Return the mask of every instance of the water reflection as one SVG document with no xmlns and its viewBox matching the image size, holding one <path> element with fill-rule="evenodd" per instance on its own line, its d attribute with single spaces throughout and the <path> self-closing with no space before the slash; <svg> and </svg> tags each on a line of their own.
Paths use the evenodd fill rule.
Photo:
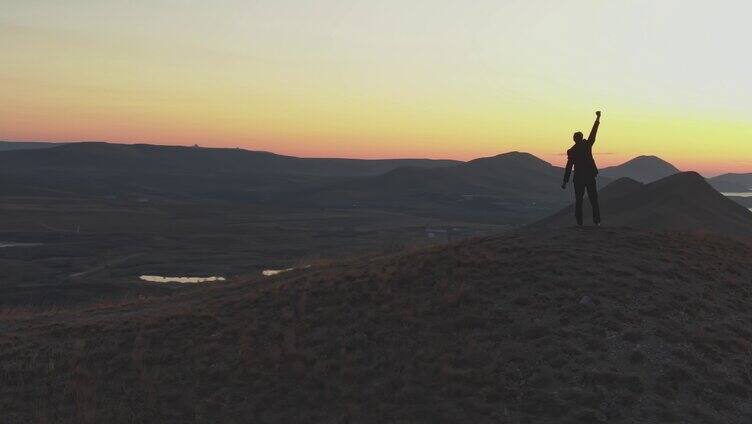
<svg viewBox="0 0 752 424">
<path fill-rule="evenodd" d="M 144 281 L 162 283 L 173 283 L 192 284 L 208 282 L 225 281 L 224 277 L 213 276 L 207 277 L 169 277 L 149 275 L 143 275 L 139 278 Z"/>
<path fill-rule="evenodd" d="M 752 192 L 722 192 L 721 194 L 725 195 L 723 196 L 742 197 L 752 197 Z"/>
<path fill-rule="evenodd" d="M 274 276 L 279 274 L 284 273 L 298 269 L 307 269 L 311 267 L 310 263 L 309 265 L 306 265 L 296 268 L 293 267 L 284 269 L 272 269 L 264 270 L 262 271 L 262 275 L 267 277 Z"/>
<path fill-rule="evenodd" d="M 0 241 L 0 248 L 19 247 L 28 247 L 39 246 L 43 243 L 20 243 L 14 242 Z"/>
<path fill-rule="evenodd" d="M 262 271 L 262 275 L 267 276 L 272 276 L 287 272 L 294 270 L 294 268 L 286 268 L 288 269 L 270 270 L 264 270 Z"/>
</svg>

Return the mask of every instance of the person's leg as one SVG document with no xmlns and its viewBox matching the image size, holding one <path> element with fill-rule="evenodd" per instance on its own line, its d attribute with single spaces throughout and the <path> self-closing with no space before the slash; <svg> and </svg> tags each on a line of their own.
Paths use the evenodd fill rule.
<svg viewBox="0 0 752 424">
<path fill-rule="evenodd" d="M 593 217 L 593 222 L 597 224 L 601 222 L 599 206 L 597 187 L 595 177 L 586 184 L 587 189 L 588 197 L 592 207 Z"/>
<path fill-rule="evenodd" d="M 575 197 L 575 215 L 577 223 L 580 227 L 583 223 L 583 200 L 585 189 L 585 185 L 580 181 L 574 181 Z"/>
</svg>

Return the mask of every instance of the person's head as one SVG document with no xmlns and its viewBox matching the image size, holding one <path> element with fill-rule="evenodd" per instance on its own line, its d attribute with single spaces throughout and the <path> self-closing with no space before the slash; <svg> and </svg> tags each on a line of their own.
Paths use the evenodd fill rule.
<svg viewBox="0 0 752 424">
<path fill-rule="evenodd" d="M 578 131 L 573 134 L 573 139 L 575 143 L 580 143 L 583 139 L 583 133 Z"/>
</svg>

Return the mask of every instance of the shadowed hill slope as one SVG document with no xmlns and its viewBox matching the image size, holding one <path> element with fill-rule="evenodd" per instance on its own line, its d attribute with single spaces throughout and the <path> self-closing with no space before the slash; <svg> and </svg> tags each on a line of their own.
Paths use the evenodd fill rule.
<svg viewBox="0 0 752 424">
<path fill-rule="evenodd" d="M 411 193 L 424 192 L 448 196 L 452 198 L 463 195 L 485 196 L 494 196 L 507 201 L 527 201 L 559 199 L 564 198 L 556 183 L 562 179 L 563 170 L 527 153 L 511 152 L 492 157 L 476 159 L 453 167 L 438 169 L 401 168 L 381 176 L 373 178 L 369 181 L 360 182 L 360 186 L 367 190 L 366 186 L 370 185 L 377 188 L 387 186 L 392 194 L 400 194 L 407 195 Z"/>
<path fill-rule="evenodd" d="M 510 152 L 491 157 L 477 159 L 453 166 L 430 169 L 408 168 L 398 168 L 384 175 L 343 182 L 337 182 L 316 191 L 314 196 L 317 201 L 324 202 L 334 199 L 353 199 L 366 202 L 385 202 L 414 197 L 440 199 L 446 201 L 456 201 L 461 195 L 486 196 L 502 202 L 549 205 L 571 201 L 571 194 L 563 192 L 559 189 L 564 172 L 563 168 L 555 166 L 530 154 L 521 152 Z M 608 184 L 615 179 L 626 177 L 648 182 L 681 172 L 672 165 L 654 156 L 640 156 L 620 165 L 602 169 L 599 181 L 600 185 Z"/>
<path fill-rule="evenodd" d="M 355 204 L 376 207 L 387 207 L 403 209 L 422 209 L 437 213 L 450 213 L 458 211 L 467 216 L 473 213 L 493 219 L 528 222 L 546 215 L 566 204 L 572 197 L 560 189 L 563 170 L 528 153 L 511 152 L 491 157 L 477 159 L 451 167 L 424 169 L 411 167 L 399 168 L 380 176 L 340 181 L 295 196 L 296 201 L 327 206 Z"/>
<path fill-rule="evenodd" d="M 386 195 L 397 197 L 415 195 L 434 195 L 453 199 L 461 195 L 512 195 L 516 198 L 532 198 L 541 194 L 562 197 L 555 182 L 562 179 L 563 170 L 527 153 L 511 152 L 492 157 L 477 159 L 450 167 L 438 169 L 422 169 L 414 167 L 398 168 L 383 175 L 333 184 L 323 189 L 318 195 L 326 194 L 328 190 L 332 192 L 346 191 L 357 192 L 364 198 L 371 196 L 375 197 Z"/>
<path fill-rule="evenodd" d="M 614 179 L 626 177 L 645 183 L 649 183 L 681 172 L 676 167 L 660 158 L 653 156 L 638 156 L 620 165 L 604 168 L 600 171 L 600 175 Z"/>
<path fill-rule="evenodd" d="M 345 178 L 380 175 L 401 166 L 430 167 L 451 166 L 459 162 L 452 161 L 415 159 L 371 160 L 300 158 L 277 155 L 273 153 L 231 149 L 150 145 L 130 145 L 94 142 L 65 144 L 50 148 L 30 150 L 0 151 L 0 195 L 23 196 L 31 194 L 65 196 L 163 197 L 173 199 L 226 200 L 255 201 L 266 198 L 268 193 L 294 189 L 305 189 Z"/>
<path fill-rule="evenodd" d="M 50 422 L 253 422 L 274 423 L 305 422 L 515 422 L 560 423 L 707 422 L 746 423 L 752 419 L 752 373 L 749 368 L 749 353 L 752 348 L 752 269 L 747 265 L 752 251 L 750 244 L 714 236 L 606 228 L 595 231 L 568 229 L 529 231 L 383 257 L 367 257 L 260 280 L 203 288 L 168 299 L 29 318 L 4 315 L 0 322 L 0 409 L 5 423 Z"/>
<path fill-rule="evenodd" d="M 599 196 L 604 225 L 615 226 L 630 226 L 660 230 L 688 230 L 707 231 L 739 236 L 752 236 L 752 212 L 721 194 L 710 186 L 699 174 L 692 172 L 685 172 L 668 177 L 646 185 L 641 185 L 635 181 L 627 179 L 621 179 L 606 187 L 601 191 Z M 535 224 L 543 226 L 572 226 L 574 222 L 574 209 L 571 205 L 561 211 Z M 585 200 L 584 217 L 590 217 L 589 203 Z"/>
</svg>

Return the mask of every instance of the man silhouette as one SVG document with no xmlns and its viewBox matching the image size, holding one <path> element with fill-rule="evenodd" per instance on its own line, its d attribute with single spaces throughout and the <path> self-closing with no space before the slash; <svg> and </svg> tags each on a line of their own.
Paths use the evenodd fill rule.
<svg viewBox="0 0 752 424">
<path fill-rule="evenodd" d="M 566 185 L 569 180 L 572 169 L 574 166 L 574 175 L 573 180 L 575 191 L 575 215 L 578 226 L 583 226 L 582 208 L 585 190 L 587 190 L 588 197 L 592 207 L 593 217 L 593 221 L 596 225 L 600 225 L 600 215 L 596 182 L 596 178 L 598 170 L 593 157 L 592 151 L 592 147 L 596 140 L 596 136 L 600 121 L 601 111 L 596 111 L 596 119 L 590 133 L 588 139 L 583 139 L 583 134 L 579 132 L 574 133 L 573 137 L 575 144 L 567 152 L 568 158 L 563 181 L 562 189 L 566 189 Z"/>
</svg>

